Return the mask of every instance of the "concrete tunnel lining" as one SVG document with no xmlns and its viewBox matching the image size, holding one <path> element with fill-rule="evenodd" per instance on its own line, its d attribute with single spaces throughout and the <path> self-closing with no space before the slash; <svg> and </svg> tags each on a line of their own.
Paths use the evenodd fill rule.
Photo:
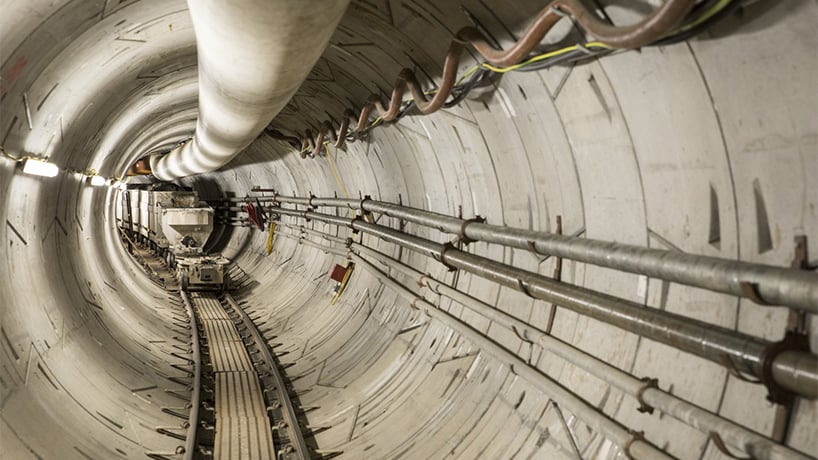
<svg viewBox="0 0 818 460">
<path fill-rule="evenodd" d="M 303 160 L 286 144 L 263 134 L 223 171 L 182 179 L 208 199 L 229 191 L 240 197 L 255 184 L 298 195 L 344 196 L 332 167 L 350 195 L 362 194 L 452 215 L 483 215 L 492 223 L 553 232 L 557 214 L 567 234 L 582 230 L 586 237 L 785 266 L 791 263 L 795 235 L 808 235 L 809 254 L 818 254 L 817 126 L 816 2 L 804 0 L 785 4 L 758 3 L 698 38 L 676 45 L 608 56 L 574 67 L 503 75 L 484 94 L 430 116 L 411 116 L 373 131 L 370 141 L 349 144 L 346 151 L 331 150 L 333 165 L 324 157 Z M 10 160 L 0 159 L 2 231 L 2 338 L 0 342 L 0 455 L 4 458 L 144 458 L 145 451 L 171 452 L 178 443 L 154 430 L 177 422 L 158 408 L 179 406 L 164 375 L 175 375 L 170 337 L 178 333 L 167 293 L 150 281 L 121 245 L 114 227 L 115 189 L 86 187 L 79 174 L 68 172 L 50 180 L 21 175 Z M 341 259 L 283 237 L 276 240 L 274 254 L 265 257 L 266 234 L 238 227 L 222 251 L 252 277 L 254 287 L 240 297 L 273 329 L 294 363 L 287 371 L 307 413 L 310 426 L 327 428 L 312 439 L 319 449 L 343 452 L 343 458 L 509 458 L 570 458 L 568 436 L 545 398 L 527 382 L 440 323 L 425 319 L 365 270 L 358 270 L 338 304 L 328 305 L 332 285 L 323 275 Z M 42 153 L 64 168 L 116 176 L 143 154 L 189 138 L 195 126 L 196 82 L 194 37 L 183 1 L 96 2 L 73 0 L 54 5 L 44 1 L 12 2 L 0 22 L 1 145 L 11 153 Z M 437 4 L 415 0 L 387 6 L 353 1 L 318 65 L 271 127 L 294 133 L 364 100 L 372 90 L 390 88 L 401 67 L 414 64 L 437 76 L 452 32 L 469 22 L 457 3 Z M 769 436 L 776 408 L 765 401 L 765 388 L 735 379 L 722 367 L 559 308 L 553 329 L 555 336 L 639 376 L 652 376 L 679 396 Z M 638 402 L 557 357 L 538 353 L 514 334 L 455 303 L 441 299 L 441 306 L 536 366 L 678 458 L 724 458 L 707 436 L 671 418 L 637 413 Z M 750 301 L 565 260 L 563 280 L 770 340 L 782 337 L 788 312 L 756 306 Z M 363 241 L 445 281 L 457 280 L 457 287 L 539 327 L 546 321 L 549 305 L 464 273 L 451 275 L 439 264 L 364 235 Z M 517 1 L 464 3 L 503 44 L 544 5 Z M 800 400 L 787 444 L 812 456 L 818 455 L 818 402 Z M 474 253 L 540 273 L 553 272 L 553 260 L 542 263 L 529 252 L 477 242 L 469 247 Z M 582 451 L 613 459 L 619 450 L 575 419 L 570 423 Z M 605 8 L 615 23 L 635 22 L 645 2 L 617 2 Z M 440 232 L 410 225 L 411 232 L 438 241 L 447 240 Z M 812 350 L 818 346 L 814 316 L 809 317 Z M 335 228 L 314 223 L 317 230 L 335 232 Z"/>
</svg>

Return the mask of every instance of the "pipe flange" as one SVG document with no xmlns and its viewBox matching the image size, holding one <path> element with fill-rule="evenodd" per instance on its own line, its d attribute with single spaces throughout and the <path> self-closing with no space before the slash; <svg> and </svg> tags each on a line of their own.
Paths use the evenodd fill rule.
<svg viewBox="0 0 818 460">
<path fill-rule="evenodd" d="M 475 215 L 475 217 L 471 219 L 465 220 L 462 222 L 458 236 L 459 240 L 464 244 L 467 245 L 475 241 L 475 240 L 468 238 L 465 233 L 467 226 L 473 223 L 485 223 L 486 219 L 479 215 Z"/>
<path fill-rule="evenodd" d="M 636 410 L 641 413 L 653 414 L 654 408 L 648 404 L 643 400 L 643 394 L 647 389 L 651 388 L 658 389 L 658 379 L 654 378 L 645 377 L 640 380 L 645 384 L 637 391 L 636 398 L 640 405 Z"/>
<path fill-rule="evenodd" d="M 797 395 L 791 391 L 779 385 L 775 380 L 773 373 L 773 363 L 780 353 L 787 351 L 810 351 L 808 335 L 794 331 L 787 331 L 784 338 L 780 341 L 769 344 L 761 354 L 761 370 L 760 381 L 764 384 L 768 391 L 767 400 L 773 403 L 784 405 L 791 404 Z"/>
<path fill-rule="evenodd" d="M 450 264 L 445 261 L 445 256 L 446 252 L 453 249 L 457 250 L 452 242 L 446 242 L 443 246 L 437 259 L 440 263 L 444 265 L 451 273 L 457 270 L 457 268 Z"/>
</svg>

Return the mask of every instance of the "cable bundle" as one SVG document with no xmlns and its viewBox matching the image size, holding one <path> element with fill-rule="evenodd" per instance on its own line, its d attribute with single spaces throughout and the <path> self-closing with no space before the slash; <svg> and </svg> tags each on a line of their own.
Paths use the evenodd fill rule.
<svg viewBox="0 0 818 460">
<path fill-rule="evenodd" d="M 475 88 L 486 82 L 494 74 L 537 71 L 558 65 L 574 64 L 622 50 L 650 46 L 663 46 L 684 41 L 702 32 L 735 10 L 740 4 L 740 0 L 707 0 L 697 3 L 693 0 L 668 0 L 640 22 L 631 26 L 617 27 L 601 20 L 577 0 L 555 0 L 540 12 L 521 38 L 508 50 L 497 50 L 480 31 L 473 27 L 466 27 L 460 30 L 451 42 L 445 59 L 441 83 L 437 89 L 424 91 L 412 70 L 405 68 L 400 72 L 386 107 L 378 94 L 371 95 L 359 113 L 346 109 L 337 131 L 330 120 L 322 122 L 316 134 L 307 129 L 301 138 L 286 135 L 276 130 L 269 131 L 272 137 L 289 143 L 300 150 L 302 158 L 318 156 L 331 142 L 337 148 L 342 148 L 346 142 L 354 142 L 364 137 L 371 129 L 384 123 L 393 122 L 411 113 L 429 114 L 441 109 L 457 105 Z M 533 56 L 529 55 L 554 25 L 564 17 L 568 17 L 582 30 L 598 40 L 586 43 L 581 43 Z M 470 46 L 485 59 L 455 80 L 461 53 L 466 45 Z M 370 122 L 373 111 L 377 111 L 377 116 Z M 411 97 L 404 99 L 406 91 L 411 92 Z"/>
</svg>

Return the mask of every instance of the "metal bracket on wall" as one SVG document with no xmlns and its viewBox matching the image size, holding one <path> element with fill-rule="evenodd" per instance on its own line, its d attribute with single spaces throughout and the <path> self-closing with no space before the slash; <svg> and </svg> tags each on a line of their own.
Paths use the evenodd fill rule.
<svg viewBox="0 0 818 460">
<path fill-rule="evenodd" d="M 782 403 L 778 403 L 774 419 L 771 437 L 778 442 L 786 442 L 791 428 L 795 402 L 794 398 L 790 398 Z M 804 270 L 814 270 L 818 268 L 818 264 L 810 264 L 808 253 L 807 235 L 796 235 L 794 238 L 794 253 L 791 265 L 792 268 Z M 786 335 L 794 334 L 799 337 L 802 342 L 806 338 L 806 347 L 809 348 L 809 341 L 807 333 L 807 317 L 806 313 L 795 309 L 789 309 L 788 317 L 786 327 Z M 769 400 L 772 395 L 772 391 L 768 398 Z"/>
</svg>

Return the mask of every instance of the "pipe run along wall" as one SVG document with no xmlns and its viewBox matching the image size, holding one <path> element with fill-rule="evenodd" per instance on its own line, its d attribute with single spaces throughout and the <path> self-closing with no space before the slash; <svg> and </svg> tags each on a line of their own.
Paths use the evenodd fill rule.
<svg viewBox="0 0 818 460">
<path fill-rule="evenodd" d="M 168 153 L 149 157 L 152 174 L 162 180 L 171 180 L 190 175 L 214 171 L 229 162 L 254 140 L 293 96 L 324 50 L 350 0 L 328 0 L 315 3 L 296 0 L 244 0 L 240 2 L 207 2 L 192 0 L 188 3 L 193 20 L 198 54 L 199 82 L 199 113 L 194 137 Z"/>
</svg>

